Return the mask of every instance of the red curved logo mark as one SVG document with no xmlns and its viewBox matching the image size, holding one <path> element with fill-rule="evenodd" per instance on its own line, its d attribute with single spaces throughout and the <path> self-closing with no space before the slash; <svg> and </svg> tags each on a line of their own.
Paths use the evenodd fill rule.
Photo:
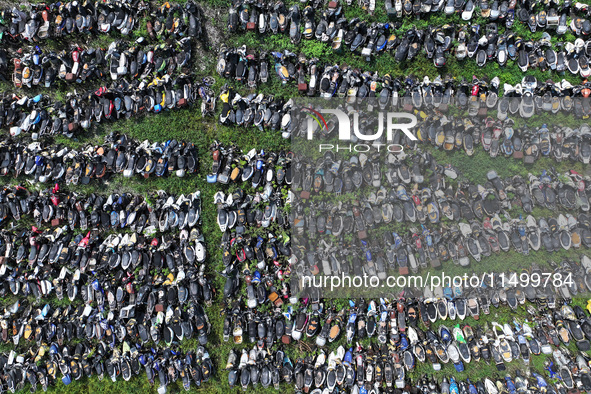
<svg viewBox="0 0 591 394">
<path fill-rule="evenodd" d="M 321 128 L 322 128 L 322 124 L 320 123 L 320 119 L 324 125 L 324 126 L 328 132 L 328 128 L 327 123 L 324 118 L 319 112 L 314 110 L 310 108 L 304 108 L 303 111 L 309 111 L 310 115 L 315 119 Z"/>
</svg>

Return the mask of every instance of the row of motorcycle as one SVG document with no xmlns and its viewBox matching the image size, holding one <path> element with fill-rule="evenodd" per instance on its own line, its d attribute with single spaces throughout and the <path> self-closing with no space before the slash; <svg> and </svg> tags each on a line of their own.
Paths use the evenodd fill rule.
<svg viewBox="0 0 591 394">
<path fill-rule="evenodd" d="M 488 117 L 466 118 L 436 114 L 432 114 L 429 118 L 419 124 L 416 133 L 417 141 L 410 140 L 406 135 L 397 130 L 393 134 L 393 139 L 389 142 L 403 145 L 407 148 L 416 148 L 418 143 L 430 144 L 446 151 L 463 150 L 467 156 L 473 156 L 480 145 L 492 158 L 500 156 L 511 157 L 530 165 L 542 157 L 550 157 L 557 162 L 566 161 L 577 161 L 587 164 L 591 158 L 589 139 L 589 124 L 583 123 L 574 127 L 543 124 L 540 128 L 516 127 L 513 118 L 506 118 L 502 121 Z M 256 126 L 278 127 L 277 122 L 281 119 L 284 138 L 292 135 L 296 138 L 307 138 L 307 112 L 294 109 L 291 102 L 285 103 L 265 100 L 265 96 L 250 97 L 244 98 L 236 94 L 232 101 L 236 103 L 235 112 L 231 110 L 223 120 L 227 123 L 235 122 L 236 125 L 252 124 Z M 327 122 L 327 128 L 323 129 L 312 123 L 312 132 L 320 138 L 329 138 L 337 130 L 334 118 L 330 117 Z M 361 122 L 365 125 L 377 127 L 371 113 L 360 112 Z M 224 166 L 225 152 L 221 151 L 221 162 L 217 156 L 214 160 L 216 164 L 215 173 L 219 172 Z M 234 153 L 227 162 L 242 170 Z M 261 114 L 255 114 L 253 104 L 257 104 Z M 245 158 L 249 164 L 253 158 L 249 156 Z M 385 143 L 383 135 L 377 142 Z M 251 103 L 251 107 L 245 107 L 244 103 Z M 282 176 L 278 182 L 284 182 Z M 249 170 L 246 176 L 250 176 Z"/>
<path fill-rule="evenodd" d="M 475 118 L 468 121 L 451 117 L 438 118 L 434 117 L 418 130 L 417 137 L 421 142 L 429 143 L 446 151 L 463 150 L 467 156 L 472 156 L 475 152 L 475 146 L 481 145 L 484 150 L 493 158 L 500 156 L 511 157 L 520 160 L 527 164 L 532 164 L 540 158 L 549 157 L 558 162 L 564 161 L 581 162 L 587 165 L 591 159 L 591 151 L 589 143 L 590 131 L 588 124 L 582 124 L 576 128 L 544 124 L 538 128 L 515 128 L 513 120 L 496 121 L 491 118 L 481 119 Z"/>
<path fill-rule="evenodd" d="M 125 178 L 175 175 L 179 177 L 193 174 L 198 170 L 199 157 L 195 144 L 173 139 L 162 143 L 146 141 L 141 142 L 130 139 L 124 135 L 111 134 L 105 138 L 105 145 L 87 146 L 80 150 L 72 149 L 63 146 L 38 143 L 23 144 L 8 139 L 0 145 L 0 172 L 1 176 L 29 177 L 36 182 L 47 183 L 58 183 L 63 181 L 67 185 L 87 184 L 94 180 L 108 179 L 115 174 L 122 174 Z"/>
<path fill-rule="evenodd" d="M 521 119 L 531 118 L 536 114 L 565 112 L 583 119 L 589 111 L 589 87 L 585 85 L 574 87 L 567 82 L 538 84 L 536 78 L 526 77 L 517 88 L 505 83 L 505 95 L 499 98 L 498 89 L 490 87 L 487 82 L 474 79 L 471 85 L 464 81 L 459 85 L 450 80 L 444 86 L 440 77 L 431 82 L 426 76 L 421 82 L 410 76 L 402 84 L 400 79 L 393 80 L 389 75 L 379 78 L 378 76 L 346 69 L 342 70 L 336 66 L 328 66 L 319 83 L 320 98 L 343 98 L 342 111 L 349 112 L 347 105 L 366 116 L 368 125 L 376 124 L 376 110 L 401 109 L 408 112 L 421 109 L 421 119 L 426 121 L 420 127 L 432 127 L 439 122 L 453 134 L 454 129 L 448 120 L 455 118 L 441 115 L 457 110 L 466 111 L 469 116 L 476 118 L 465 124 L 459 123 L 460 127 L 470 128 L 474 134 L 466 144 L 466 152 L 471 155 L 476 141 L 482 140 L 489 147 L 492 143 L 493 135 L 483 138 L 475 133 L 480 129 L 471 126 L 493 124 L 487 115 L 489 111 L 500 121 L 507 122 L 507 142 L 512 142 L 514 124 Z M 219 97 L 223 107 L 219 119 L 222 124 L 258 128 L 262 130 L 280 131 L 284 138 L 307 136 L 308 130 L 306 107 L 313 106 L 322 109 L 323 103 L 319 101 L 304 104 L 296 99 L 286 100 L 269 95 L 252 93 L 244 96 L 229 86 L 224 86 Z M 335 118 L 328 116 L 326 129 L 312 123 L 313 133 L 327 139 L 336 128 Z M 579 133 L 579 125 L 583 127 L 582 122 L 563 132 L 569 137 Z M 496 153 L 501 148 L 500 139 L 501 135 L 497 134 L 494 138 L 497 142 Z M 512 154 L 514 148 L 508 144 L 505 148 Z M 416 142 L 409 140 L 402 143 L 412 146 Z M 498 77 L 490 85 L 498 87 Z M 440 133 L 441 139 L 440 146 L 445 141 L 444 134 Z M 427 138 L 422 131 L 421 141 Z M 397 137 L 404 140 L 404 134 Z M 464 144 L 463 137 L 458 144 Z M 523 150 L 523 143 L 517 147 Z M 583 131 L 588 131 L 585 125 Z M 447 142 L 454 142 L 455 138 Z"/>
<path fill-rule="evenodd" d="M 382 78 L 365 73 L 359 74 L 351 70 L 342 75 L 339 67 L 329 66 L 318 82 L 321 96 L 335 96 L 346 97 L 350 100 L 375 100 L 380 109 L 399 107 L 409 111 L 415 108 L 446 110 L 455 104 L 468 110 L 470 116 L 485 115 L 488 109 L 497 108 L 497 117 L 504 121 L 510 113 L 530 118 L 537 111 L 571 111 L 578 116 L 584 116 L 590 110 L 587 101 L 591 90 L 586 84 L 574 87 L 565 81 L 559 84 L 548 83 L 541 85 L 533 78 L 525 78 L 518 88 L 505 86 L 505 95 L 499 100 L 496 88 L 491 89 L 485 81 L 474 80 L 471 85 L 466 82 L 457 85 L 451 80 L 445 83 L 440 79 L 419 81 L 409 76 L 403 84 L 387 75 Z M 126 118 L 144 113 L 159 113 L 168 109 L 181 108 L 201 99 L 201 114 L 214 114 L 217 97 L 210 85 L 214 82 L 208 77 L 196 83 L 193 78 L 181 73 L 175 80 L 166 75 L 162 78 L 155 78 L 151 83 L 137 82 L 127 83 L 124 79 L 111 87 L 104 86 L 95 91 L 88 91 L 84 93 L 68 93 L 64 102 L 55 102 L 43 95 L 21 97 L 14 95 L 0 100 L 0 126 L 8 129 L 13 136 L 29 132 L 34 139 L 46 134 L 64 134 L 69 137 L 81 129 L 89 129 L 93 123 Z M 253 126 L 263 129 L 280 130 L 284 138 L 290 138 L 294 131 L 302 132 L 305 125 L 297 114 L 292 118 L 293 102 L 259 94 L 240 95 L 233 88 L 223 88 L 219 98 L 222 102 L 222 111 L 219 117 L 222 124 Z M 381 84 L 381 90 L 375 89 Z"/>
<path fill-rule="evenodd" d="M 107 49 L 90 47 L 74 47 L 67 51 L 56 52 L 52 51 L 45 52 L 41 47 L 37 46 L 29 52 L 17 54 L 4 64 L 5 75 L 12 74 L 12 82 L 16 88 L 40 86 L 47 88 L 54 87 L 58 82 L 83 84 L 88 81 L 103 83 L 124 78 L 143 80 L 168 79 L 176 77 L 184 71 L 188 72 L 191 65 L 192 50 L 191 45 L 193 41 L 189 38 L 183 38 L 174 43 L 143 46 L 137 42 L 135 46 L 129 46 L 121 42 L 113 41 Z M 11 72 L 10 64 L 14 65 Z"/>
<path fill-rule="evenodd" d="M 222 46 L 218 58 L 217 70 L 220 75 L 228 79 L 244 83 L 251 88 L 255 88 L 257 84 L 269 81 L 273 68 L 277 76 L 282 83 L 296 82 L 299 92 L 308 96 L 335 97 L 366 99 L 373 97 L 378 98 L 380 107 L 387 107 L 391 102 L 395 106 L 400 98 L 404 102 L 406 96 L 414 107 L 434 107 L 443 109 L 443 105 L 466 107 L 469 101 L 479 98 L 489 108 L 497 107 L 501 87 L 504 93 L 503 97 L 521 98 L 527 94 L 537 97 L 535 103 L 536 107 L 547 111 L 572 110 L 574 97 L 589 97 L 586 84 L 575 86 L 564 80 L 556 83 L 550 80 L 542 83 L 529 76 L 523 78 L 521 83 L 514 86 L 506 83 L 502 85 L 498 76 L 490 80 L 474 78 L 471 82 L 465 81 L 458 82 L 448 76 L 444 79 L 439 76 L 432 80 L 426 76 L 421 80 L 411 76 L 404 78 L 393 78 L 388 74 L 381 76 L 376 72 L 365 71 L 345 66 L 326 64 L 315 58 L 310 59 L 289 51 L 267 53 L 255 51 L 244 46 L 237 48 L 229 48 Z M 499 105 L 498 110 L 506 114 L 509 109 Z M 567 103 L 562 97 L 570 97 Z M 544 108 L 548 103 L 551 108 Z M 510 113 L 517 113 L 512 108 Z"/>
<path fill-rule="evenodd" d="M 182 5 L 165 2 L 159 6 L 154 6 L 150 2 L 121 0 L 97 1 L 86 0 L 79 2 L 62 2 L 33 4 L 22 7 L 13 7 L 0 10 L 0 41 L 8 45 L 21 45 L 27 42 L 37 42 L 48 39 L 70 38 L 80 34 L 105 34 L 116 31 L 125 37 L 146 27 L 150 39 L 166 38 L 199 37 L 203 34 L 203 13 L 194 1 L 190 1 Z"/>
<path fill-rule="evenodd" d="M 76 133 L 90 128 L 93 124 L 124 119 L 148 113 L 157 114 L 173 109 L 183 108 L 201 101 L 201 114 L 213 114 L 216 99 L 209 81 L 194 82 L 192 78 L 182 74 L 175 79 L 168 78 L 156 79 L 149 83 L 136 81 L 131 83 L 123 81 L 112 87 L 102 86 L 98 90 L 81 93 L 68 93 L 64 101 L 53 101 L 50 97 L 40 94 L 32 97 L 12 95 L 0 100 L 0 127 L 9 129 L 11 137 L 28 132 L 33 140 L 45 135 L 63 135 L 71 137 Z"/>
<path fill-rule="evenodd" d="M 588 177 L 580 174 L 573 170 L 564 174 L 559 174 L 554 170 L 544 171 L 538 176 L 529 173 L 526 179 L 518 174 L 503 180 L 493 169 L 487 173 L 487 181 L 482 185 L 476 185 L 464 180 L 460 172 L 450 164 L 442 165 L 430 153 L 417 150 L 414 154 L 395 155 L 365 154 L 353 155 L 347 160 L 335 157 L 334 152 L 328 151 L 315 162 L 311 158 L 295 155 L 290 164 L 295 171 L 290 183 L 295 194 L 299 191 L 314 195 L 321 194 L 336 195 L 353 193 L 359 190 L 368 190 L 373 193 L 364 198 L 375 205 L 384 202 L 398 203 L 405 202 L 412 202 L 421 207 L 425 201 L 437 200 L 440 207 L 433 207 L 433 216 L 422 213 L 417 219 L 416 214 L 409 214 L 413 222 L 417 220 L 424 222 L 427 218 L 433 223 L 439 223 L 439 211 L 450 220 L 458 220 L 463 217 L 469 219 L 476 217 L 482 219 L 484 215 L 493 215 L 503 208 L 511 209 L 512 205 L 521 206 L 526 213 L 531 213 L 534 207 L 538 206 L 552 210 L 560 209 L 568 211 L 581 210 L 585 212 L 589 211 L 589 199 L 587 195 Z M 460 180 L 455 188 L 448 183 L 456 179 Z M 471 207 L 464 213 L 461 207 L 465 204 Z M 269 167 L 268 171 L 273 171 L 273 162 Z M 445 208 L 440 204 L 446 200 Z M 507 197 L 510 192 L 514 197 Z M 459 207 L 449 207 L 454 204 Z"/>
<path fill-rule="evenodd" d="M 197 387 L 209 381 L 215 370 L 209 353 L 203 346 L 199 346 L 193 351 L 185 352 L 179 349 L 142 349 L 125 342 L 121 349 L 110 350 L 107 344 L 100 342 L 96 345 L 82 339 L 76 346 L 59 346 L 55 344 L 31 347 L 32 357 L 21 354 L 17 355 L 14 351 L 7 355 L 1 355 L 0 360 L 4 374 L 3 382 L 7 390 L 14 393 L 28 387 L 33 393 L 40 389 L 44 391 L 54 386 L 59 381 L 66 386 L 79 379 L 96 376 L 101 382 L 106 376 L 114 382 L 118 380 L 130 381 L 131 377 L 145 375 L 151 384 L 157 383 L 159 393 L 166 393 L 168 386 L 179 383 L 188 391 L 194 383 Z M 44 358 L 49 358 L 47 362 L 40 362 Z M 37 355 L 48 356 L 37 359 Z"/>
<path fill-rule="evenodd" d="M 474 57 L 478 66 L 482 67 L 489 61 L 497 61 L 501 66 L 505 65 L 508 59 L 515 60 L 524 73 L 529 68 L 555 69 L 558 64 L 576 74 L 580 73 L 583 78 L 590 73 L 587 56 L 578 49 L 578 45 L 569 42 L 563 51 L 552 49 L 550 33 L 546 32 L 540 41 L 525 40 L 508 30 L 503 34 L 498 33 L 499 27 L 496 20 L 481 28 L 481 25 L 469 25 L 458 28 L 451 24 L 431 27 L 425 30 L 413 28 L 400 32 L 401 23 L 366 22 L 358 18 L 346 19 L 337 1 L 331 1 L 328 10 L 322 10 L 320 18 L 315 17 L 318 9 L 310 4 L 301 11 L 297 4 L 290 7 L 288 11 L 282 3 L 276 4 L 270 18 L 254 9 L 252 11 L 247 7 L 231 8 L 228 23 L 229 31 L 235 31 L 239 28 L 273 33 L 288 32 L 292 43 L 299 44 L 301 39 L 314 39 L 328 44 L 338 53 L 347 50 L 354 53 L 358 53 L 368 61 L 383 52 L 392 52 L 397 62 L 411 61 L 424 49 L 428 58 L 433 60 L 435 67 L 445 67 L 449 53 L 455 52 L 455 56 L 460 60 Z M 537 17 L 533 13 L 529 15 L 527 10 L 521 9 L 525 12 L 519 14 L 529 26 L 531 31 L 535 32 L 538 26 L 545 27 L 549 14 L 552 21 L 557 21 L 556 34 L 561 35 L 567 32 L 567 16 L 565 12 L 560 18 L 554 8 L 548 13 L 544 10 Z M 583 25 L 589 29 L 590 22 L 578 17 L 572 20 L 571 27 L 574 32 L 584 30 Z M 506 28 L 511 29 L 515 14 L 511 13 L 511 22 Z M 471 11 L 475 11 L 473 1 L 468 1 Z M 568 66 L 572 59 L 574 65 Z M 453 6 L 455 2 L 448 1 Z"/>
<path fill-rule="evenodd" d="M 384 4 L 387 15 L 390 19 L 414 16 L 418 18 L 427 17 L 431 14 L 442 13 L 449 17 L 459 13 L 462 20 L 469 21 L 475 16 L 487 19 L 500 25 L 504 25 L 508 28 L 512 27 L 516 17 L 519 22 L 528 24 L 532 32 L 541 29 L 555 30 L 558 35 L 565 34 L 569 26 L 576 35 L 587 35 L 591 33 L 589 22 L 585 17 L 589 14 L 589 5 L 579 2 L 566 1 L 561 3 L 557 1 L 545 2 L 536 0 L 506 1 L 496 1 L 482 0 L 478 1 L 410 0 L 388 0 Z M 288 31 L 293 38 L 297 37 L 292 25 L 302 21 L 293 18 L 294 7 L 289 8 L 282 2 L 247 1 L 235 1 L 229 12 L 228 27 L 233 33 L 239 29 L 253 31 L 263 34 L 269 32 L 275 33 Z M 322 11 L 323 18 L 341 18 L 345 9 L 351 7 L 353 0 L 346 0 L 346 2 L 314 0 L 302 2 L 303 6 Z M 375 12 L 376 0 L 359 0 L 359 5 L 371 13 Z M 304 30 L 313 29 L 307 22 L 313 22 L 304 20 Z M 566 22 L 570 16 L 570 23 Z"/>
<path fill-rule="evenodd" d="M 306 218 L 297 214 L 295 220 L 306 223 L 295 230 L 299 232 L 293 235 L 294 267 L 290 270 L 300 275 L 311 274 L 376 276 L 381 280 L 387 279 L 388 272 L 396 270 L 401 275 L 407 275 L 429 267 L 440 268 L 448 262 L 464 267 L 474 266 L 481 267 L 478 262 L 485 263 L 490 256 L 513 250 L 524 255 L 540 250 L 550 253 L 579 248 L 588 248 L 590 244 L 589 217 L 584 214 L 577 216 L 542 217 L 537 220 L 531 216 L 503 221 L 497 216 L 480 221 L 475 220 L 448 226 L 432 226 L 428 225 L 410 226 L 408 230 L 387 231 L 388 222 L 379 227 L 380 231 L 371 231 L 369 225 L 377 226 L 373 221 L 368 225 L 357 207 L 342 206 L 340 210 L 332 214 L 320 212 L 318 216 Z M 370 215 L 379 209 L 367 205 L 362 212 Z M 358 241 L 344 239 L 344 234 L 354 234 Z"/>
</svg>

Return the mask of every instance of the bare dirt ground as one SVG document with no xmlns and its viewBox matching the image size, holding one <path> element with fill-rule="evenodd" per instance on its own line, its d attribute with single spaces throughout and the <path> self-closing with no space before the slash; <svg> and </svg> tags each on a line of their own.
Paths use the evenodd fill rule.
<svg viewBox="0 0 591 394">
<path fill-rule="evenodd" d="M 225 25 L 228 13 L 227 8 L 215 7 L 201 7 L 204 17 L 204 21 L 205 27 L 204 36 L 197 48 L 197 55 L 195 58 L 195 69 L 199 71 L 205 71 L 217 58 L 218 49 L 225 39 Z"/>
</svg>

